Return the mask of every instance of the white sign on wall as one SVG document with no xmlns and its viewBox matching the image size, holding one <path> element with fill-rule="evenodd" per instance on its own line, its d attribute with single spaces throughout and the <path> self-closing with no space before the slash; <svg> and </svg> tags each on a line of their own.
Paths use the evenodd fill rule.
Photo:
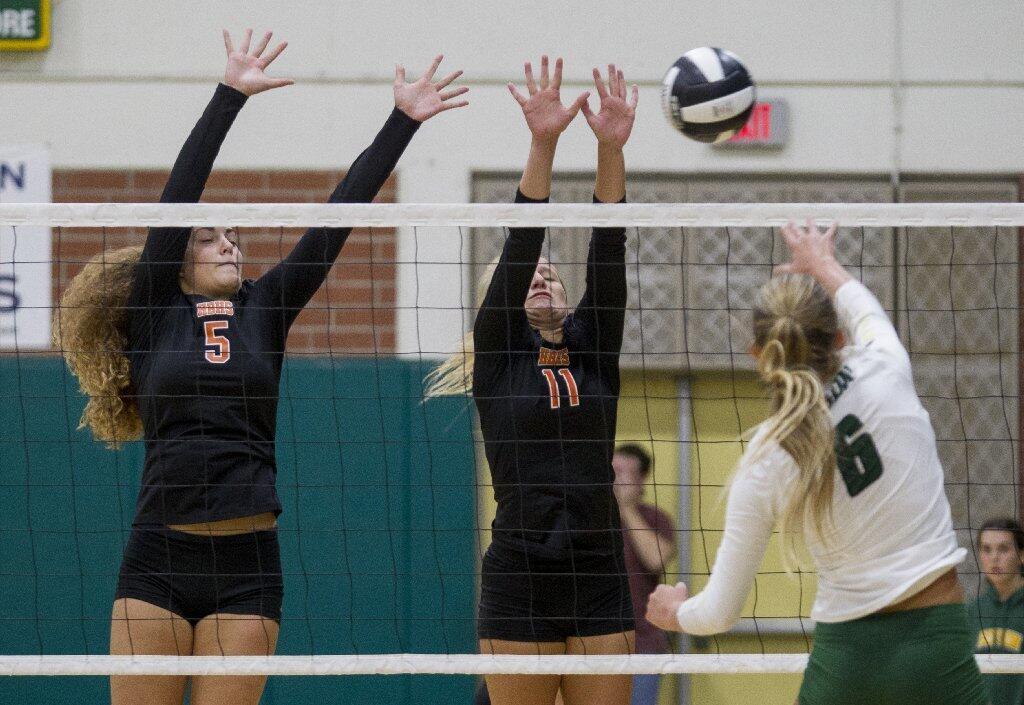
<svg viewBox="0 0 1024 705">
<path fill-rule="evenodd" d="M 46 349 L 50 347 L 50 332 L 52 305 L 51 231 L 48 227 L 11 226 L 0 223 L 0 350 Z M 0 203 L 52 202 L 51 171 L 47 147 L 38 145 L 0 146 Z"/>
</svg>

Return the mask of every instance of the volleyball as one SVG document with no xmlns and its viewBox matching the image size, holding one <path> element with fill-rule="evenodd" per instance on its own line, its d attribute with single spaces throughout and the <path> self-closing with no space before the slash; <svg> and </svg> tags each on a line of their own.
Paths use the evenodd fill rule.
<svg viewBox="0 0 1024 705">
<path fill-rule="evenodd" d="M 751 75 L 737 56 L 722 48 L 700 47 L 688 51 L 674 63 L 664 76 L 662 87 L 662 103 L 666 116 L 674 127 L 687 137 L 701 142 L 714 143 L 729 139 L 746 124 L 755 103 L 756 89 Z"/>
</svg>

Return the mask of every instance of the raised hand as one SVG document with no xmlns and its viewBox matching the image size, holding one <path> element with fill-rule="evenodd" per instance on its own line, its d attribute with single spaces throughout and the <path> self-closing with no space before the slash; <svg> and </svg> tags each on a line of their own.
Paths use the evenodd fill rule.
<svg viewBox="0 0 1024 705">
<path fill-rule="evenodd" d="M 429 69 L 415 82 L 407 84 L 405 68 L 401 65 L 396 65 L 394 85 L 395 106 L 409 117 L 421 123 L 439 113 L 450 109 L 464 107 L 469 104 L 467 100 L 453 100 L 469 91 L 469 87 L 462 86 L 444 91 L 450 84 L 464 73 L 460 70 L 449 74 L 437 82 L 433 82 L 434 75 L 443 59 L 443 55 L 437 55 Z"/>
<path fill-rule="evenodd" d="M 833 296 L 841 286 L 853 278 L 835 258 L 835 239 L 837 224 L 833 223 L 824 231 L 820 230 L 811 219 L 807 219 L 805 227 L 800 227 L 791 221 L 782 228 L 782 234 L 791 255 L 791 261 L 775 267 L 774 274 L 806 274 L 813 277 Z"/>
<path fill-rule="evenodd" d="M 250 48 L 253 33 L 251 29 L 246 30 L 245 37 L 240 47 L 236 50 L 229 33 L 225 28 L 223 36 L 228 59 L 223 83 L 248 96 L 254 95 L 261 92 L 293 84 L 292 79 L 272 78 L 266 75 L 265 70 L 287 47 L 287 42 L 282 42 L 264 56 L 263 54 L 272 38 L 272 32 L 268 31 L 254 47 Z"/>
<path fill-rule="evenodd" d="M 590 92 L 583 92 L 568 108 L 562 105 L 560 95 L 563 62 L 561 58 L 556 59 L 553 77 L 549 77 L 549 65 L 548 58 L 545 54 L 541 60 L 541 73 L 539 86 L 535 80 L 530 62 L 525 63 L 525 78 L 529 97 L 524 97 L 517 89 L 513 83 L 509 83 L 508 87 L 512 95 L 521 107 L 528 126 L 534 139 L 543 142 L 554 142 L 575 117 L 588 98 Z"/>
<path fill-rule="evenodd" d="M 812 219 L 808 219 L 804 228 L 791 221 L 780 230 L 791 254 L 791 262 L 776 266 L 775 271 L 779 274 L 792 273 L 813 274 L 824 265 L 834 262 L 834 240 L 837 228 L 835 222 L 824 231 L 819 230 Z"/>
<path fill-rule="evenodd" d="M 616 69 L 615 64 L 609 64 L 607 85 L 603 79 L 598 68 L 593 69 L 594 83 L 600 99 L 600 107 L 597 113 L 592 112 L 588 103 L 584 102 L 582 108 L 584 115 L 600 144 L 614 147 L 620 149 L 625 145 L 631 133 L 635 118 L 635 111 L 638 101 L 638 87 L 634 84 L 628 101 L 623 71 Z"/>
</svg>

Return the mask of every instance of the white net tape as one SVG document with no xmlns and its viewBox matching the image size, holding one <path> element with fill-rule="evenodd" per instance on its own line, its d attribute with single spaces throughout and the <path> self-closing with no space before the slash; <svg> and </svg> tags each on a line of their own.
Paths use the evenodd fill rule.
<svg viewBox="0 0 1024 705">
<path fill-rule="evenodd" d="M 994 227 L 1024 226 L 1024 203 L 842 203 L 820 204 L 799 203 L 591 204 L 151 204 L 0 204 L 0 225 L 125 227 L 129 226 L 177 226 L 254 225 L 276 227 L 347 226 L 384 227 L 392 226 L 555 227 L 596 226 L 662 227 L 771 227 L 808 218 L 854 227 Z"/>
<path fill-rule="evenodd" d="M 389 654 L 382 655 L 232 656 L 98 656 L 94 655 L 0 656 L 0 676 L 195 675 L 244 675 L 303 676 L 441 674 L 731 674 L 802 673 L 809 658 L 806 654 L 638 655 L 567 655 L 561 656 L 444 654 Z M 1020 673 L 1024 664 L 1024 655 L 977 655 L 977 661 L 983 673 Z"/>
</svg>

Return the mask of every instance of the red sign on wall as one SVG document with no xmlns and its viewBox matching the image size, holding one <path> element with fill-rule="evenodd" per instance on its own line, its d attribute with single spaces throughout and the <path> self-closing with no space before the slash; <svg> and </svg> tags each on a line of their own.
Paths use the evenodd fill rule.
<svg viewBox="0 0 1024 705">
<path fill-rule="evenodd" d="M 788 107 L 783 100 L 766 100 L 757 102 L 746 125 L 735 135 L 728 140 L 719 143 L 715 146 L 746 147 L 780 147 L 785 145 L 789 135 Z"/>
</svg>

